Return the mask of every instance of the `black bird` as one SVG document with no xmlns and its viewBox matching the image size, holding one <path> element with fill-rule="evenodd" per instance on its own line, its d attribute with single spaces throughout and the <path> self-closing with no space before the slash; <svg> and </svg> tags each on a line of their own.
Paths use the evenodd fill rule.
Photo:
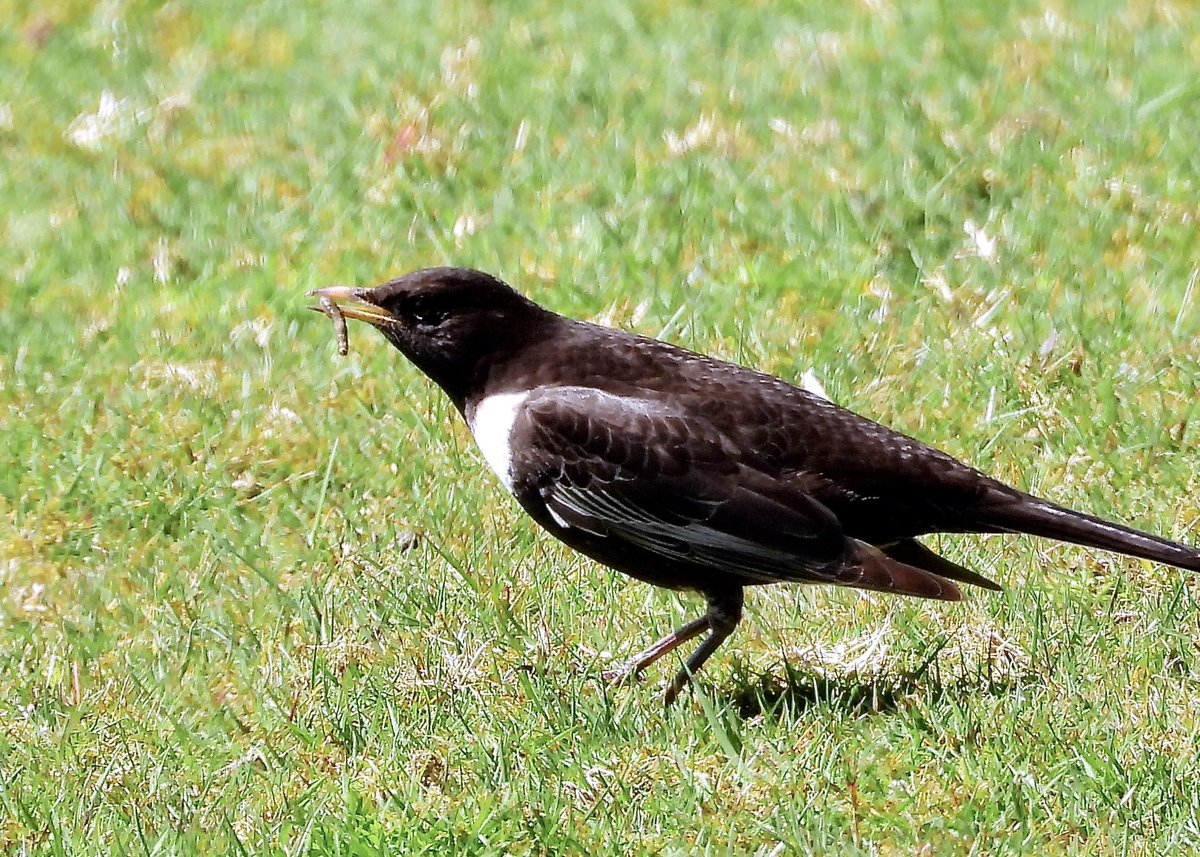
<svg viewBox="0 0 1200 857">
<path fill-rule="evenodd" d="M 689 640 L 709 633 L 666 689 L 668 704 L 735 628 L 741 618 L 745 586 L 785 582 L 824 583 L 951 601 L 962 598 L 957 582 L 998 590 L 997 584 L 930 551 L 914 537 L 934 532 L 1031 534 L 1140 557 L 1190 570 L 1200 570 L 1198 550 L 1055 505 L 997 481 L 942 452 L 771 376 L 645 337 L 563 317 L 540 307 L 491 275 L 467 269 L 435 268 L 412 273 L 372 289 L 336 287 L 317 290 L 324 313 L 369 322 L 445 392 L 465 419 L 489 466 L 529 515 L 556 538 L 602 564 L 659 587 L 700 592 L 707 600 L 707 614 L 667 635 L 608 678 L 636 673 Z"/>
</svg>

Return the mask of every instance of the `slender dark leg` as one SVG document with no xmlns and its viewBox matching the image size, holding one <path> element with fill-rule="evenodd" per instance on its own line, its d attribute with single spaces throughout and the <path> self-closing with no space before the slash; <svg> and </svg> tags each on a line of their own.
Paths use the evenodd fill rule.
<svg viewBox="0 0 1200 857">
<path fill-rule="evenodd" d="M 704 616 L 685 625 L 667 635 L 617 669 L 605 673 L 603 678 L 616 683 L 639 672 L 662 657 L 708 630 L 710 634 L 687 660 L 682 670 L 675 676 L 664 695 L 665 704 L 670 705 L 683 687 L 734 630 L 742 616 L 743 592 L 740 588 L 706 593 L 708 611 Z"/>
<path fill-rule="evenodd" d="M 602 675 L 607 681 L 618 683 L 629 677 L 638 675 L 641 671 L 659 659 L 702 633 L 710 627 L 709 618 L 705 615 L 668 634 L 618 668 L 606 672 Z"/>
<path fill-rule="evenodd" d="M 744 600 L 743 588 L 739 587 L 731 590 L 706 593 L 708 601 L 708 612 L 706 618 L 710 627 L 710 634 L 685 662 L 684 667 L 678 672 L 665 691 L 663 699 L 665 705 L 670 706 L 680 692 L 711 656 L 733 632 L 741 619 Z"/>
</svg>

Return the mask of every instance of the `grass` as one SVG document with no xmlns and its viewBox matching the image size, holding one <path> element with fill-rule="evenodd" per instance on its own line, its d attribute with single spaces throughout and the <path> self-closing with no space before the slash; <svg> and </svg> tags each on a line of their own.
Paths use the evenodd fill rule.
<svg viewBox="0 0 1200 857">
<path fill-rule="evenodd" d="M 542 535 L 501 495 L 445 399 L 368 330 L 353 329 L 350 357 L 336 357 L 328 324 L 305 310 L 304 290 L 329 283 L 371 283 L 426 264 L 459 263 L 497 272 L 554 310 L 637 329 L 797 379 L 810 370 L 838 402 L 904 429 L 1038 494 L 1196 543 L 1200 529 L 1199 77 L 1200 13 L 1193 4 L 1164 2 L 720 4 L 390 3 L 8 2 L 0 15 L 0 533 L 0 851 L 16 854 L 722 853 L 963 854 L 1157 854 L 1200 850 L 1200 586 L 1194 577 L 1146 563 L 1029 540 L 940 537 L 942 550 L 1008 586 L 952 606 L 785 587 L 752 593 L 748 620 L 682 703 L 664 712 L 657 695 L 673 664 L 617 690 L 601 685 L 599 672 L 698 611 L 698 600 L 650 590 L 578 558 Z"/>
</svg>

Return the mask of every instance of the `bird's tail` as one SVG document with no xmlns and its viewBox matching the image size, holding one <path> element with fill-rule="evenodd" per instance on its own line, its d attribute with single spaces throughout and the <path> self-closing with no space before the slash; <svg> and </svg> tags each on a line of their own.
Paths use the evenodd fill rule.
<svg viewBox="0 0 1200 857">
<path fill-rule="evenodd" d="M 961 590 L 952 582 L 943 576 L 889 556 L 874 546 L 855 540 L 850 540 L 847 560 L 838 576 L 838 584 L 851 587 L 947 601 L 958 601 L 962 599 Z"/>
<path fill-rule="evenodd" d="M 1033 535 L 1116 552 L 1194 571 L 1200 571 L 1200 552 L 1196 549 L 1092 516 L 1074 511 L 1034 497 L 1027 497 L 1018 502 L 1006 504 L 988 513 L 985 521 L 1000 531 Z"/>
</svg>

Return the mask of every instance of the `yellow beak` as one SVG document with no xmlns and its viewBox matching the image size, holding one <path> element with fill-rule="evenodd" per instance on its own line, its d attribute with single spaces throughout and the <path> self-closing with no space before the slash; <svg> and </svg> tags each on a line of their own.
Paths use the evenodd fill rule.
<svg viewBox="0 0 1200 857">
<path fill-rule="evenodd" d="M 325 303 L 333 303 L 344 317 L 363 321 L 378 327 L 393 324 L 396 320 L 391 314 L 381 307 L 366 300 L 362 296 L 364 290 L 348 286 L 334 286 L 310 291 L 308 295 L 320 299 L 322 306 L 312 306 L 311 309 L 328 314 Z"/>
</svg>

